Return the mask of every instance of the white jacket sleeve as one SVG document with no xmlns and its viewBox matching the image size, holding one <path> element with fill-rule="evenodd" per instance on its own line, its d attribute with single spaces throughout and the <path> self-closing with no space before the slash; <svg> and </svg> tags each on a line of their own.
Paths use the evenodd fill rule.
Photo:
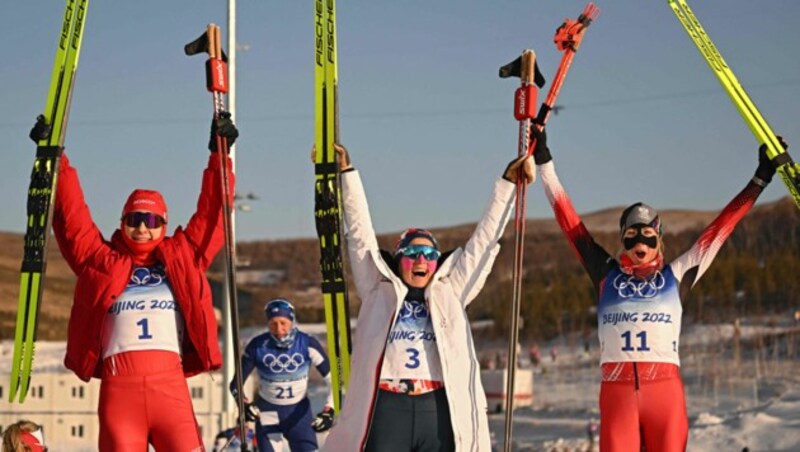
<svg viewBox="0 0 800 452">
<path fill-rule="evenodd" d="M 495 258 L 499 250 L 499 241 L 502 237 L 513 210 L 513 201 L 515 197 L 515 185 L 507 180 L 500 178 L 495 182 L 492 196 L 483 216 L 463 250 L 458 256 L 449 275 L 451 283 L 457 297 L 465 307 L 476 297 L 491 269 Z"/>
<path fill-rule="evenodd" d="M 356 288 L 362 300 L 366 300 L 366 294 L 381 280 L 381 276 L 372 257 L 380 255 L 379 248 L 373 227 L 363 186 L 358 171 L 354 170 L 341 173 L 342 194 L 344 211 L 344 219 L 347 230 L 346 235 L 346 241 Z"/>
</svg>

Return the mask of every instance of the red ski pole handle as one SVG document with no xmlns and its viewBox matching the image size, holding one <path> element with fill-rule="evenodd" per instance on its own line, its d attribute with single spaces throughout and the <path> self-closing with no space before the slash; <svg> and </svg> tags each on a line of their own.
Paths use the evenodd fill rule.
<svg viewBox="0 0 800 452">
<path fill-rule="evenodd" d="M 184 46 L 184 53 L 189 56 L 201 53 L 206 53 L 210 56 L 205 66 L 206 72 L 206 84 L 209 92 L 223 94 L 228 92 L 229 88 L 229 84 L 227 66 L 227 58 L 221 46 L 221 32 L 219 27 L 211 22 L 208 26 L 206 31 L 198 38 Z"/>
<path fill-rule="evenodd" d="M 536 56 L 533 50 L 527 49 L 522 53 L 520 70 L 521 86 L 515 91 L 514 108 L 514 116 L 516 120 L 521 121 L 535 118 L 537 105 L 538 89 L 535 82 L 536 72 Z"/>
<path fill-rule="evenodd" d="M 206 82 L 208 91 L 212 92 L 227 93 L 229 85 L 228 78 L 227 63 L 222 59 L 221 40 L 221 35 L 219 27 L 211 23 L 208 27 L 209 50 L 208 48 L 209 58 L 206 63 Z"/>
<path fill-rule="evenodd" d="M 521 121 L 527 119 L 533 119 L 535 116 L 538 92 L 538 88 L 533 84 L 520 86 L 515 92 L 514 111 L 514 116 L 516 120 Z"/>
</svg>

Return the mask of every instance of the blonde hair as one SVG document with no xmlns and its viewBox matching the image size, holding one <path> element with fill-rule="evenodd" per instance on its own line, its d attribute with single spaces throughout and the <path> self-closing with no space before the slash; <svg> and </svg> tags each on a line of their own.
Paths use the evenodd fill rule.
<svg viewBox="0 0 800 452">
<path fill-rule="evenodd" d="M 30 452 L 31 448 L 22 442 L 21 437 L 23 432 L 31 433 L 39 430 L 40 426 L 32 421 L 26 420 L 21 420 L 9 426 L 8 426 L 3 435 L 2 452 Z"/>
</svg>

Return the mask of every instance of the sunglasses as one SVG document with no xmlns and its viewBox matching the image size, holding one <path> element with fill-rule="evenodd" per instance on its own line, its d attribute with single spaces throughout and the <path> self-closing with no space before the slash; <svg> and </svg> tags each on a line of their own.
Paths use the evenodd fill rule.
<svg viewBox="0 0 800 452">
<path fill-rule="evenodd" d="M 425 258 L 428 261 L 437 261 L 441 255 L 441 252 L 432 246 L 428 245 L 410 245 L 400 249 L 397 253 L 416 261 L 421 256 Z"/>
<path fill-rule="evenodd" d="M 126 226 L 134 228 L 138 228 L 140 224 L 144 222 L 145 226 L 150 229 L 158 228 L 166 224 L 166 220 L 157 214 L 150 212 L 131 212 L 123 218 Z"/>
</svg>

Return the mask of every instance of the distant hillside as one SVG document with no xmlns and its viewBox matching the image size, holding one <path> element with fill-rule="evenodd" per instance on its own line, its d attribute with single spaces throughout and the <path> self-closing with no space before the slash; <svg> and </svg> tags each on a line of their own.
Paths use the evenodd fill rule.
<svg viewBox="0 0 800 452">
<path fill-rule="evenodd" d="M 800 305 L 800 211 L 786 198 L 773 203 L 760 204 L 743 220 L 707 274 L 696 287 L 685 309 L 687 315 L 704 319 L 741 315 L 749 309 L 778 310 L 793 305 Z M 534 219 L 527 222 L 524 311 L 527 336 L 548 336 L 569 330 L 581 330 L 594 323 L 590 308 L 596 303 L 590 282 L 553 219 Z M 279 295 L 294 300 L 305 322 L 323 321 L 320 291 L 319 256 L 317 239 L 304 239 L 245 242 L 238 245 L 239 260 L 249 264 L 240 269 L 242 284 L 241 320 L 245 326 L 263 322 L 262 306 L 265 300 Z M 46 290 L 42 311 L 44 321 L 38 335 L 43 339 L 64 339 L 75 279 L 54 245 L 49 254 Z M 510 225 L 506 230 L 500 255 L 483 291 L 469 311 L 472 319 L 493 319 L 501 332 L 507 321 L 513 248 L 513 229 Z M 18 275 L 23 239 L 20 234 L 0 233 L 0 338 L 12 337 L 18 293 Z M 661 213 L 664 220 L 667 260 L 690 247 L 702 228 L 716 217 L 718 212 L 668 210 Z M 585 214 L 583 220 L 597 241 L 612 253 L 618 250 L 618 218 L 622 206 Z M 443 248 L 450 249 L 465 244 L 475 225 L 467 224 L 434 230 Z M 389 249 L 397 238 L 397 232 L 378 236 L 380 245 Z M 219 258 L 209 274 L 213 281 L 222 280 L 222 263 Z M 356 315 L 359 301 L 351 283 L 351 313 Z"/>
<path fill-rule="evenodd" d="M 44 296 L 45 302 L 42 306 L 41 312 L 42 318 L 47 326 L 39 330 L 38 337 L 42 339 L 57 339 L 64 338 L 66 334 L 66 324 L 69 314 L 75 282 L 74 276 L 59 252 L 54 240 L 51 240 L 48 249 L 47 281 L 45 287 Z M 19 234 L 6 233 L 0 232 L 0 339 L 13 338 L 19 292 L 19 274 L 23 248 L 23 237 Z"/>
</svg>

